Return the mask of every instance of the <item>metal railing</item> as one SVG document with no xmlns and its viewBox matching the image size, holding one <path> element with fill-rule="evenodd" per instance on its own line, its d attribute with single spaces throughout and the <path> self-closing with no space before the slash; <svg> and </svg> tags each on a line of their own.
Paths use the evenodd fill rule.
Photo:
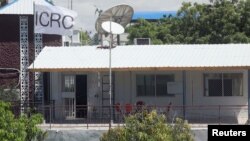
<svg viewBox="0 0 250 141">
<path fill-rule="evenodd" d="M 186 120 L 190 123 L 209 124 L 246 124 L 248 120 L 248 109 L 247 105 L 208 105 L 186 106 L 178 106 L 168 105 L 164 106 L 148 105 L 134 105 L 130 104 L 120 105 L 113 105 L 111 109 L 111 107 L 98 106 L 92 105 L 78 105 L 71 109 L 67 109 L 65 105 L 57 105 L 53 102 L 44 106 L 33 104 L 29 104 L 31 111 L 35 113 L 39 112 L 44 115 L 45 123 L 52 125 L 59 124 L 69 124 L 80 125 L 88 127 L 93 126 L 99 126 L 103 127 L 108 126 L 111 118 L 112 117 L 114 124 L 118 125 L 122 125 L 124 123 L 124 119 L 128 116 L 144 110 L 150 111 L 155 110 L 159 114 L 163 114 L 166 118 L 166 122 L 174 122 L 175 118 L 181 118 Z M 12 104 L 12 110 L 16 111 L 16 115 L 20 113 L 17 112 L 20 105 L 16 104 Z M 112 112 L 109 110 L 113 110 Z M 113 113 L 112 115 L 109 113 Z"/>
</svg>

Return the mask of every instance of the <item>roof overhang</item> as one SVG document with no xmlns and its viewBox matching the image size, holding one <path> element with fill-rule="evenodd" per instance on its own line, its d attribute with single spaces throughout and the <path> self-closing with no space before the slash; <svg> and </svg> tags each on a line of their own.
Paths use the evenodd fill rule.
<svg viewBox="0 0 250 141">
<path fill-rule="evenodd" d="M 237 70 L 250 69 L 250 44 L 221 44 L 219 45 L 147 45 L 141 46 L 137 45 L 131 46 L 119 46 L 112 49 L 112 58 L 111 65 L 113 71 L 155 71 L 178 70 Z M 48 72 L 70 72 L 93 71 L 109 71 L 109 49 L 101 49 L 94 46 L 85 46 L 83 47 L 45 47 L 29 68 L 31 71 Z"/>
<path fill-rule="evenodd" d="M 226 71 L 245 70 L 250 69 L 250 66 L 240 66 L 236 67 L 230 66 L 232 67 L 227 66 L 229 67 L 156 67 L 132 68 L 112 68 L 112 71 L 121 71 L 119 72 L 126 71 L 217 71 L 221 70 Z M 109 71 L 109 68 L 29 68 L 30 71 L 35 72 L 102 72 Z"/>
<path fill-rule="evenodd" d="M 13 2 L 7 4 L 2 7 L 0 7 L 0 15 L 34 15 L 34 4 L 37 3 L 35 4 L 46 5 L 52 5 L 52 4 L 45 0 L 16 0 L 12 1 Z"/>
</svg>

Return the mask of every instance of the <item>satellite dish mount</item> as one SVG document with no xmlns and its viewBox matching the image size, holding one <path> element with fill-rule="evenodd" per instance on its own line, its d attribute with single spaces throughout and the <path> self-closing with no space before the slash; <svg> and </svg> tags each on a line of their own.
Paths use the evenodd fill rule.
<svg viewBox="0 0 250 141">
<path fill-rule="evenodd" d="M 125 4 L 121 4 L 113 7 L 105 11 L 100 14 L 96 21 L 95 27 L 97 31 L 101 38 L 101 47 L 103 47 L 103 35 L 105 35 L 110 32 L 104 30 L 102 27 L 102 23 L 107 21 L 111 21 L 117 23 L 121 25 L 125 28 L 128 23 L 130 23 L 131 20 L 134 12 L 133 8 L 130 6 Z M 117 44 L 120 45 L 119 36 L 119 34 L 117 34 Z M 114 34 L 113 32 L 112 36 Z"/>
<path fill-rule="evenodd" d="M 116 34 L 117 36 L 118 46 L 119 44 L 119 34 L 122 34 L 124 31 L 124 29 L 126 26 L 131 20 L 134 12 L 132 7 L 131 6 L 122 4 L 123 5 L 118 5 L 109 9 L 102 13 L 101 13 L 96 22 L 96 23 L 95 27 L 97 31 L 101 36 L 101 46 L 103 46 L 102 34 L 109 33 L 110 37 L 109 52 L 109 97 L 110 115 L 110 119 L 109 128 L 111 128 L 111 124 L 113 123 L 113 117 L 112 90 L 112 75 L 111 56 L 111 50 L 113 47 L 113 35 Z"/>
<path fill-rule="evenodd" d="M 112 110 L 113 110 L 112 101 L 112 74 L 111 57 L 111 51 L 113 47 L 113 34 L 118 34 L 116 35 L 124 33 L 124 29 L 123 26 L 115 22 L 112 22 L 110 18 L 110 21 L 107 21 L 103 22 L 101 26 L 102 26 L 103 30 L 109 33 L 110 35 L 109 53 L 109 96 L 110 112 L 110 119 L 109 128 L 111 128 L 111 124 L 113 123 Z"/>
</svg>

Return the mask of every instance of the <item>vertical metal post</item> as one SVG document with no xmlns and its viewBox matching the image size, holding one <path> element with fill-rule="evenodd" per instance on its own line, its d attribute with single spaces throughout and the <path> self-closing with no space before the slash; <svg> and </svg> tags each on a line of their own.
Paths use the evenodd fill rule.
<svg viewBox="0 0 250 141">
<path fill-rule="evenodd" d="M 36 104 L 41 105 L 43 106 L 44 104 L 43 95 L 44 97 L 43 86 L 43 74 L 39 72 L 35 72 L 35 100 Z M 34 38 L 35 44 L 34 42 L 35 48 L 35 59 L 38 56 L 41 51 L 43 47 L 42 38 L 42 34 L 38 33 L 35 33 L 35 40 Z"/>
<path fill-rule="evenodd" d="M 250 70 L 248 70 L 248 125 L 250 122 Z"/>
<path fill-rule="evenodd" d="M 27 108 L 29 105 L 29 74 L 27 70 L 27 69 L 29 65 L 29 58 L 28 43 L 29 45 L 28 36 L 28 16 L 19 16 L 20 40 L 20 69 L 21 73 L 20 78 L 21 84 L 20 82 L 21 100 L 21 113 L 24 113 Z M 27 107 L 25 107 L 26 105 Z"/>
<path fill-rule="evenodd" d="M 113 38 L 111 28 L 111 19 L 110 21 L 110 39 L 109 54 L 109 96 L 110 102 L 109 100 L 110 108 L 110 120 L 109 127 L 110 129 L 113 122 L 112 107 L 112 72 L 111 57 L 111 53 L 113 42 Z"/>
<path fill-rule="evenodd" d="M 219 118 L 218 116 L 219 120 L 219 126 L 221 123 L 221 105 L 219 105 Z"/>
<path fill-rule="evenodd" d="M 185 69 L 182 73 L 183 79 L 183 118 L 186 119 L 186 73 Z"/>
<path fill-rule="evenodd" d="M 49 113 L 50 117 L 49 116 L 50 120 L 49 118 L 50 122 L 49 120 L 50 127 L 50 131 L 51 130 L 52 118 L 52 105 L 51 101 L 49 105 L 49 109 L 50 115 Z"/>
<path fill-rule="evenodd" d="M 73 8 L 73 0 L 71 0 L 71 11 Z"/>
</svg>

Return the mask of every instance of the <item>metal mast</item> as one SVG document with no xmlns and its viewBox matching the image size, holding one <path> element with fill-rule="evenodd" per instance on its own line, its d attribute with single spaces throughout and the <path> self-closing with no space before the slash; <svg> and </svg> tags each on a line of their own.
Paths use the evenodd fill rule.
<svg viewBox="0 0 250 141">
<path fill-rule="evenodd" d="M 29 45 L 28 38 L 28 16 L 19 16 L 20 35 L 20 71 L 21 73 L 20 78 L 21 100 L 21 113 L 24 113 L 26 108 L 29 106 L 29 74 L 27 70 L 27 69 L 29 65 L 29 54 L 28 43 Z"/>
<path fill-rule="evenodd" d="M 43 87 L 43 74 L 40 72 L 35 72 L 35 100 L 36 104 L 41 105 L 45 104 L 44 103 L 43 96 L 44 96 Z M 35 44 L 34 42 L 35 48 L 35 59 L 38 56 L 41 51 L 43 47 L 43 43 L 42 40 L 43 42 L 42 34 L 38 33 L 34 33 L 34 38 Z"/>
</svg>

